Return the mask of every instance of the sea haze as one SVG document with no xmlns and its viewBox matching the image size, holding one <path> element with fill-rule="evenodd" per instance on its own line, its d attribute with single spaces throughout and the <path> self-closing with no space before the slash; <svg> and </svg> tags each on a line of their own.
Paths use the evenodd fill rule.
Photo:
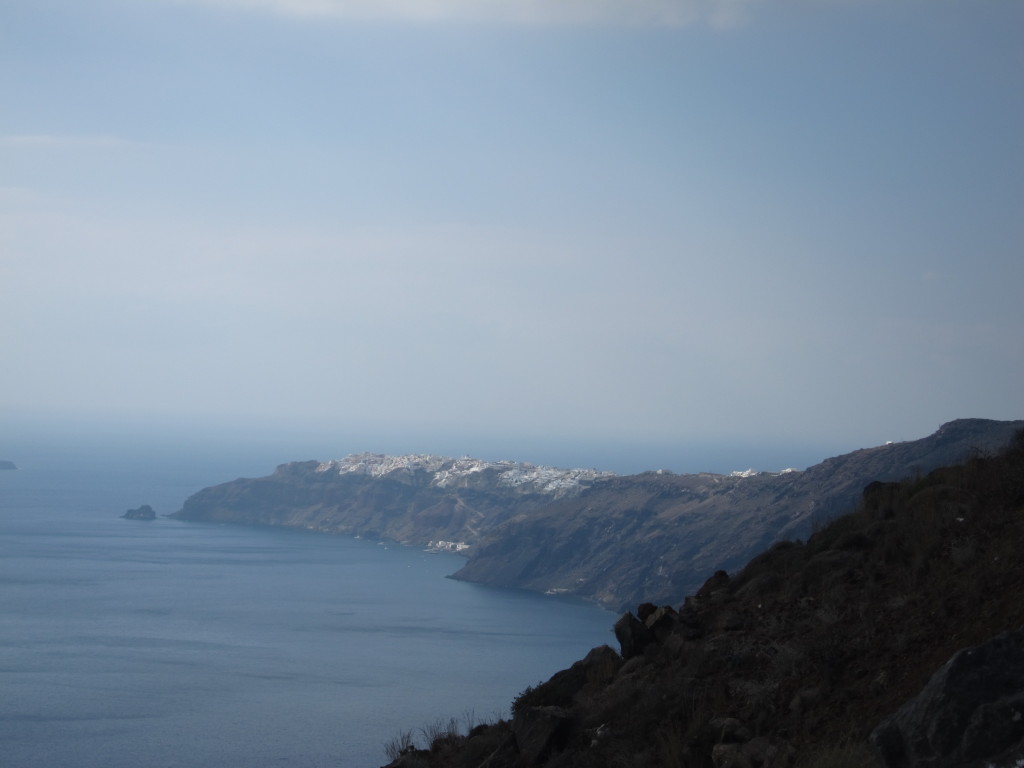
<svg viewBox="0 0 1024 768">
<path fill-rule="evenodd" d="M 0 681 L 0 735 L 6 768 L 181 766 L 186 767 L 376 766 L 385 763 L 384 744 L 399 732 L 470 714 L 479 720 L 504 715 L 517 692 L 581 658 L 592 647 L 609 641 L 614 616 L 598 608 L 525 593 L 489 589 L 444 578 L 461 565 L 461 558 L 375 542 L 286 530 L 186 523 L 162 518 L 149 522 L 120 519 L 125 509 L 149 502 L 162 514 L 178 508 L 186 496 L 217 477 L 217 463 L 168 458 L 154 463 L 93 455 L 79 460 L 11 457 L 22 469 L 0 473 Z M 224 459 L 220 481 L 237 477 L 239 467 Z"/>
</svg>

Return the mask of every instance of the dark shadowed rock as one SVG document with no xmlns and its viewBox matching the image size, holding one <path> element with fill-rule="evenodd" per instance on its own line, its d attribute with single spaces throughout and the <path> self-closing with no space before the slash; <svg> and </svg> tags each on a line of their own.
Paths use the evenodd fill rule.
<svg viewBox="0 0 1024 768">
<path fill-rule="evenodd" d="M 551 706 L 526 708 L 513 719 L 512 728 L 520 756 L 524 765 L 536 765 L 552 752 L 560 748 L 563 744 L 570 725 L 569 715 L 563 708 Z"/>
<path fill-rule="evenodd" d="M 152 520 L 156 519 L 157 515 L 154 509 L 149 505 L 143 505 L 138 508 L 127 510 L 121 517 L 134 520 Z"/>
<path fill-rule="evenodd" d="M 620 645 L 622 659 L 629 659 L 642 654 L 647 647 L 655 641 L 654 635 L 647 625 L 634 616 L 631 612 L 627 612 L 614 624 L 614 633 Z"/>
<path fill-rule="evenodd" d="M 613 678 L 623 663 L 623 658 L 607 645 L 602 645 L 591 650 L 585 658 L 574 663 L 570 668 L 556 673 L 545 685 L 546 689 L 545 696 L 547 701 L 567 706 L 587 687 L 593 688 L 605 685 Z"/>
<path fill-rule="evenodd" d="M 713 598 L 714 595 L 729 586 L 731 580 L 727 572 L 720 570 L 714 573 L 701 587 L 696 594 L 697 600 L 707 600 Z"/>
<path fill-rule="evenodd" d="M 922 692 L 879 726 L 871 735 L 871 740 L 879 752 L 886 768 L 962 768 L 966 766 L 1012 766 L 1024 757 L 1024 628 L 1015 632 L 1003 633 L 982 645 L 960 651 L 932 677 Z"/>
<path fill-rule="evenodd" d="M 651 604 L 643 604 L 639 609 L 650 608 L 646 610 L 638 610 L 638 614 L 657 642 L 662 643 L 666 640 L 668 636 L 677 631 L 680 622 L 679 615 L 675 609 L 670 606 L 660 606 L 656 607 Z"/>
</svg>

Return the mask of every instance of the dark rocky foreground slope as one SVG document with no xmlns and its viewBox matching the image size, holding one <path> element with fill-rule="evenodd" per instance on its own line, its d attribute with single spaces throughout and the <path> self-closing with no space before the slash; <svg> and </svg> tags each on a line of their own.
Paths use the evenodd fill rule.
<svg viewBox="0 0 1024 768">
<path fill-rule="evenodd" d="M 855 451 L 800 471 L 739 475 L 650 473 L 618 478 L 585 470 L 555 470 L 526 464 L 431 457 L 354 456 L 334 463 L 303 462 L 282 465 L 269 477 L 238 480 L 202 490 L 188 499 L 175 517 L 193 520 L 293 526 L 328 532 L 382 538 L 423 546 L 439 540 L 468 543 L 469 562 L 454 577 L 486 584 L 574 595 L 619 610 L 645 601 L 670 602 L 698 587 L 716 569 L 735 569 L 774 541 L 806 536 L 815 523 L 853 508 L 864 485 L 875 480 L 896 480 L 1001 448 L 1024 423 L 966 419 L 950 422 L 927 438 Z"/>
<path fill-rule="evenodd" d="M 524 690 L 512 705 L 512 719 L 478 726 L 465 735 L 455 728 L 426 730 L 431 740 L 417 747 L 407 735 L 390 744 L 394 768 L 613 768 L 853 768 L 859 766 L 954 768 L 1016 768 L 1024 763 L 1024 481 L 1024 431 L 1002 455 L 971 460 L 898 483 L 875 482 L 865 487 L 860 507 L 801 542 L 777 543 L 734 574 L 718 572 L 680 606 L 641 605 L 635 613 L 626 613 L 614 626 L 621 653 L 604 645 L 549 680 Z"/>
</svg>

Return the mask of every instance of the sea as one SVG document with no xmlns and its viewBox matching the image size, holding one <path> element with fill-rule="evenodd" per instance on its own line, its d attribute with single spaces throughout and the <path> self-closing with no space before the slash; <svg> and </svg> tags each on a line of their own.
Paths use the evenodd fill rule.
<svg viewBox="0 0 1024 768">
<path fill-rule="evenodd" d="M 284 529 L 185 522 L 164 517 L 200 488 L 237 477 L 268 474 L 274 466 L 251 467 L 233 457 L 82 451 L 9 457 L 20 469 L 0 472 L 0 764 L 6 768 L 250 768 L 372 767 L 387 764 L 386 745 L 407 731 L 420 743 L 433 726 L 455 719 L 462 727 L 507 716 L 516 694 L 582 658 L 593 646 L 615 644 L 611 629 L 616 616 L 593 605 L 519 591 L 488 588 L 446 578 L 461 566 L 462 558 L 392 543 Z M 125 510 L 150 503 L 161 516 L 152 522 L 122 519 Z"/>
</svg>

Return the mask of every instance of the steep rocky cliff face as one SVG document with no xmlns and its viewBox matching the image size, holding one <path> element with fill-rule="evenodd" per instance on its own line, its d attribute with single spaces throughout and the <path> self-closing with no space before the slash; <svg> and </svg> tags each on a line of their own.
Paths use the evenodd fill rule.
<svg viewBox="0 0 1024 768">
<path fill-rule="evenodd" d="M 466 542 L 469 560 L 455 577 L 492 585 L 579 596 L 618 610 L 646 601 L 670 603 L 699 586 L 714 570 L 733 570 L 774 541 L 807 537 L 815 523 L 854 508 L 863 487 L 873 481 L 891 481 L 917 475 L 975 454 L 993 453 L 1003 446 L 1024 423 L 966 419 L 948 423 L 925 439 L 860 450 L 827 460 L 804 471 L 734 475 L 651 473 L 622 477 L 586 470 L 561 470 L 514 462 L 494 462 L 426 456 L 397 457 L 362 454 L 331 462 L 301 462 L 281 466 L 270 477 L 240 480 L 205 489 L 189 498 L 176 516 L 184 519 L 302 527 L 318 531 L 383 538 L 422 546 L 437 540 Z"/>
<path fill-rule="evenodd" d="M 998 422 L 972 419 L 950 422 L 925 439 L 861 450 L 826 460 L 801 472 L 736 475 L 648 473 L 609 480 L 591 487 L 580 494 L 513 517 L 490 532 L 472 552 L 469 562 L 454 577 L 476 582 L 574 595 L 620 609 L 643 602 L 672 602 L 697 588 L 714 570 L 734 570 L 775 541 L 808 536 L 813 526 L 854 508 L 864 486 L 873 481 L 895 481 L 962 460 L 970 455 L 993 454 L 1007 443 L 1024 422 Z"/>
<path fill-rule="evenodd" d="M 641 605 L 614 625 L 619 651 L 603 646 L 545 682 L 526 688 L 512 704 L 512 718 L 478 726 L 467 734 L 451 728 L 419 743 L 405 739 L 391 768 L 685 768 L 1013 768 L 1024 760 L 1024 561 L 1024 432 L 1004 454 L 937 470 L 900 483 L 870 483 L 858 508 L 815 533 L 805 542 L 779 542 L 733 574 L 718 572 L 680 605 Z"/>
<path fill-rule="evenodd" d="M 590 470 L 559 470 L 518 462 L 496 462 L 428 456 L 385 456 L 377 454 L 360 454 L 329 462 L 307 461 L 282 465 L 269 477 L 238 480 L 204 489 L 187 499 L 182 509 L 171 516 L 181 519 L 299 527 L 323 532 L 365 536 L 422 545 L 439 540 L 476 543 L 483 532 L 513 515 L 535 509 L 560 498 L 570 497 L 608 475 Z"/>
</svg>

